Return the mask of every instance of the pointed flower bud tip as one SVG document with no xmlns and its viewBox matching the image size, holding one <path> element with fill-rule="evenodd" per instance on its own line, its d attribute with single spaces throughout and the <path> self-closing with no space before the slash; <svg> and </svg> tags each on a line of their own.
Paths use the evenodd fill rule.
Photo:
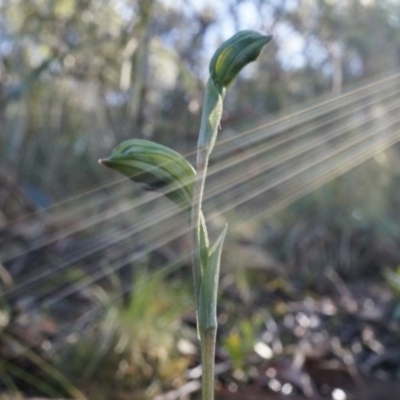
<svg viewBox="0 0 400 400">
<path fill-rule="evenodd" d="M 249 63 L 257 59 L 257 58 L 266 44 L 272 39 L 272 35 L 265 36 L 253 31 L 245 30 L 237 33 L 232 37 L 223 43 L 216 51 L 211 60 L 209 69 L 211 77 L 215 85 L 222 88 L 227 87 L 241 70 Z"/>
</svg>

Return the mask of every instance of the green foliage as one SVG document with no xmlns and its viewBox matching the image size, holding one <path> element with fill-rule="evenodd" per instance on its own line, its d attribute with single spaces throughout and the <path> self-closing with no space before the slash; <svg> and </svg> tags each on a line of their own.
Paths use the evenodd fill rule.
<svg viewBox="0 0 400 400">
<path fill-rule="evenodd" d="M 392 290 L 396 297 L 396 301 L 394 305 L 394 309 L 392 310 L 391 317 L 395 320 L 399 321 L 400 319 L 400 267 L 399 265 L 395 271 L 388 269 L 386 269 L 383 273 L 383 275 L 387 283 Z"/>
<path fill-rule="evenodd" d="M 256 342 L 258 334 L 262 324 L 262 318 L 259 316 L 254 316 L 249 319 L 242 319 L 237 321 L 237 326 L 231 330 L 223 341 L 222 345 L 227 352 L 232 362 L 235 369 L 241 368 L 246 364 L 246 359 L 254 350 L 254 346 Z"/>
<path fill-rule="evenodd" d="M 195 179 L 195 171 L 191 165 L 178 153 L 166 147 L 147 140 L 133 139 L 124 142 L 115 148 L 110 157 L 99 161 L 102 164 L 118 171 L 128 177 L 133 181 L 145 184 L 149 189 L 161 191 L 169 198 L 187 212 L 190 209 L 193 195 L 193 183 Z"/>
<path fill-rule="evenodd" d="M 216 315 L 218 280 L 219 280 L 220 264 L 222 248 L 227 229 L 226 225 L 223 231 L 213 246 L 209 249 L 207 261 L 202 272 L 202 279 L 198 303 L 198 310 L 199 326 L 203 329 L 208 329 L 217 325 Z"/>
<path fill-rule="evenodd" d="M 206 150 L 208 155 L 210 155 L 214 147 L 216 140 L 223 109 L 224 88 L 218 89 L 218 88 L 211 78 L 207 82 L 203 106 L 199 137 L 198 138 L 198 148 Z"/>
<path fill-rule="evenodd" d="M 34 388 L 39 392 L 51 396 L 57 396 L 65 394 L 79 400 L 87 400 L 86 396 L 75 386 L 70 382 L 62 372 L 50 363 L 43 357 L 30 349 L 26 344 L 15 338 L 7 332 L 2 332 L 0 336 L 0 342 L 19 354 L 23 354 L 27 361 L 27 365 L 33 366 L 36 373 L 25 369 L 5 359 L 0 361 L 0 369 L 7 371 L 5 374 L 5 380 L 4 382 L 11 392 L 16 396 L 19 394 L 14 381 L 21 381 Z"/>
<path fill-rule="evenodd" d="M 85 332 L 77 335 L 77 340 L 65 347 L 57 357 L 56 365 L 82 387 L 88 386 L 93 381 L 98 382 L 98 387 L 92 389 L 92 396 L 101 399 L 119 384 L 122 394 L 125 390 L 130 392 L 141 391 L 144 385 L 152 389 L 148 396 L 157 395 L 162 389 L 163 383 L 178 378 L 188 366 L 191 361 L 190 357 L 182 356 L 177 350 L 178 341 L 191 334 L 189 329 L 183 327 L 180 317 L 191 309 L 191 292 L 188 284 L 183 284 L 181 280 L 166 279 L 163 272 L 151 273 L 142 267 L 135 276 L 135 282 L 128 303 L 123 304 L 120 294 L 121 288 L 115 287 L 113 291 L 106 291 L 99 286 L 92 288 L 93 295 L 105 308 L 102 316 L 99 320 L 95 320 Z"/>
<path fill-rule="evenodd" d="M 383 273 L 388 283 L 396 294 L 400 297 L 400 266 L 399 266 L 396 271 L 387 270 Z"/>
</svg>

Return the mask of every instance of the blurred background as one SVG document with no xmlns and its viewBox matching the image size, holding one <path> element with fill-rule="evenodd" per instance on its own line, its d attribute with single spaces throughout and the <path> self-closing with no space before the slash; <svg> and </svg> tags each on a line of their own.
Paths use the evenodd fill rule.
<svg viewBox="0 0 400 400">
<path fill-rule="evenodd" d="M 231 0 L 217 3 L 204 0 L 0 0 L 0 399 L 46 398 L 85 399 L 198 399 L 200 383 L 199 348 L 196 336 L 188 224 L 178 208 L 157 193 L 149 192 L 97 164 L 123 139 L 138 138 L 152 139 L 182 153 L 193 163 L 205 83 L 208 76 L 208 62 L 218 45 L 242 28 L 275 35 L 257 62 L 248 66 L 228 90 L 218 143 L 213 153 L 206 187 L 204 211 L 213 238 L 227 222 L 229 226 L 222 262 L 218 319 L 216 399 L 269 399 L 398 400 L 400 391 L 400 178 L 400 3 L 395 0 Z"/>
</svg>

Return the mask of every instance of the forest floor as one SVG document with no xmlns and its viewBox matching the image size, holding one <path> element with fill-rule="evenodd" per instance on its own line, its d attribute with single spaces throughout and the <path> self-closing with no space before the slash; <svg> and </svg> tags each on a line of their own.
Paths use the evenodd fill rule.
<svg viewBox="0 0 400 400">
<path fill-rule="evenodd" d="M 137 276 L 125 268 L 92 285 L 90 279 L 109 266 L 103 262 L 113 250 L 103 244 L 104 251 L 71 264 L 71 246 L 62 239 L 33 249 L 38 236 L 54 234 L 44 230 L 40 223 L 33 223 L 0 227 L 0 254 L 6 262 L 0 263 L 0 279 L 3 293 L 0 314 L 0 400 L 14 399 L 65 398 L 83 400 L 153 400 L 198 399 L 201 375 L 195 326 L 195 317 L 191 302 L 191 279 L 189 266 L 162 278 L 151 286 L 144 286 L 135 314 L 126 313 L 138 291 L 130 291 Z M 380 271 L 346 279 L 330 267 L 323 275 L 315 275 L 313 284 L 307 283 L 301 274 L 281 274 L 260 268 L 235 274 L 227 271 L 221 278 L 216 364 L 216 399 L 278 400 L 400 400 L 400 298 Z M 157 262 L 150 257 L 147 265 L 150 274 L 156 271 Z M 122 282 L 121 291 L 115 297 L 115 280 Z M 77 238 L 74 250 L 78 255 L 83 239 Z M 98 243 L 86 239 L 86 245 L 97 247 Z M 114 308 L 108 307 L 117 296 L 119 300 Z M 394 280 L 400 280 L 398 273 L 392 272 Z M 13 252 L 22 256 L 7 259 Z M 158 320 L 167 320 L 161 329 Z M 125 332 L 134 337 L 131 344 Z M 127 328 L 129 318 L 134 327 Z"/>
</svg>

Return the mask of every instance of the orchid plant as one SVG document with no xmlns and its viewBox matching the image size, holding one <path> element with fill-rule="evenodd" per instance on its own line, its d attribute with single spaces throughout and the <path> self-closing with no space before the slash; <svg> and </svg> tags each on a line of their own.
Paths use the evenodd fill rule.
<svg viewBox="0 0 400 400">
<path fill-rule="evenodd" d="M 144 184 L 151 189 L 160 191 L 185 211 L 190 222 L 192 235 L 192 253 L 194 289 L 197 313 L 197 326 L 201 349 L 202 377 L 202 400 L 214 400 L 214 382 L 215 348 L 217 325 L 216 311 L 221 252 L 227 228 L 226 226 L 214 245 L 210 246 L 205 219 L 202 212 L 202 202 L 209 157 L 215 144 L 222 114 L 225 91 L 240 71 L 249 63 L 257 59 L 265 45 L 271 40 L 273 36 L 265 36 L 253 31 L 246 30 L 239 32 L 221 45 L 212 57 L 209 68 L 210 76 L 206 85 L 197 148 L 197 160 L 196 171 L 186 159 L 172 149 L 150 141 L 139 139 L 126 140 L 116 147 L 108 158 L 98 160 L 101 164 L 119 171 L 135 182 Z"/>
</svg>

